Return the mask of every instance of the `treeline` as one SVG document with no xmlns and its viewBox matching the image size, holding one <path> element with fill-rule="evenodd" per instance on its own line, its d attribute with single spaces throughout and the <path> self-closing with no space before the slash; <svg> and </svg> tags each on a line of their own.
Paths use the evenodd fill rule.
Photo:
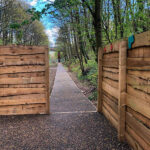
<svg viewBox="0 0 150 150">
<path fill-rule="evenodd" d="M 44 28 L 41 22 L 34 18 L 31 11 L 32 9 L 25 1 L 21 0 L 0 0 L 0 45 L 16 44 L 33 45 L 48 45 L 49 41 L 48 42 L 48 38 L 44 31 Z M 31 9 L 30 10 L 30 11 L 27 10 Z"/>
<path fill-rule="evenodd" d="M 128 37 L 133 34 L 142 32 L 146 31 L 150 29 L 150 0 L 55 0 L 54 5 L 54 10 L 53 14 L 57 20 L 60 27 L 59 36 L 57 40 L 57 45 L 58 49 L 62 50 L 65 58 L 66 62 L 73 63 L 78 63 L 83 75 L 86 75 L 89 70 L 87 66 L 89 61 L 93 60 L 94 66 L 97 59 L 98 47 L 101 47 L 116 40 L 126 37 Z"/>
</svg>

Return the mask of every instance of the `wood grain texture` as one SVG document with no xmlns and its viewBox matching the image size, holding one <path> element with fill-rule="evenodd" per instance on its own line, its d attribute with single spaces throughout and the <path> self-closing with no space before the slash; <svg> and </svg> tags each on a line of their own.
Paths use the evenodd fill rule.
<svg viewBox="0 0 150 150">
<path fill-rule="evenodd" d="M 150 95 L 145 92 L 142 91 L 134 88 L 131 86 L 127 86 L 127 94 L 131 95 L 132 96 L 143 100 L 144 103 L 144 101 L 150 103 Z"/>
<path fill-rule="evenodd" d="M 105 54 L 104 52 L 103 57 L 103 59 L 109 60 L 111 58 L 118 58 L 119 60 L 119 53 L 117 52 L 112 52 L 114 53 Z"/>
<path fill-rule="evenodd" d="M 119 69 L 106 67 L 103 67 L 103 71 L 111 72 L 117 74 L 119 73 Z"/>
<path fill-rule="evenodd" d="M 115 102 L 105 95 L 103 93 L 102 97 L 103 101 L 105 101 L 109 106 L 110 104 L 110 106 L 117 115 L 118 113 L 118 106 Z"/>
<path fill-rule="evenodd" d="M 128 58 L 150 58 L 150 47 L 149 46 L 147 47 L 140 47 L 129 50 L 128 51 Z"/>
<path fill-rule="evenodd" d="M 144 71 L 140 70 L 142 71 L 132 70 L 128 70 L 128 74 L 133 75 L 137 77 L 144 78 L 142 79 L 149 80 L 150 76 L 150 70 L 148 71 Z"/>
<path fill-rule="evenodd" d="M 3 85 L 5 84 L 0 85 L 0 88 L 46 88 L 45 82 L 44 84 L 20 84 L 18 85 L 14 84 L 10 85 L 12 84 L 7 84 Z"/>
<path fill-rule="evenodd" d="M 0 56 L 6 55 L 4 56 L 8 55 L 9 56 L 14 56 L 27 55 L 42 54 L 46 53 L 45 52 L 45 47 L 30 47 L 24 46 L 20 47 L 18 46 L 19 47 L 15 46 L 12 46 L 8 47 L 0 47 Z"/>
<path fill-rule="evenodd" d="M 102 112 L 102 67 L 103 63 L 102 65 L 103 61 L 102 63 L 103 57 L 103 49 L 100 48 L 98 52 L 98 86 L 97 90 L 98 94 L 97 99 L 97 110 L 98 112 Z"/>
<path fill-rule="evenodd" d="M 0 74 L 17 73 L 21 73 L 32 72 L 36 72 L 45 71 L 45 67 L 42 65 L 27 65 L 25 66 L 15 66 L 1 67 L 0 70 Z"/>
<path fill-rule="evenodd" d="M 110 105 L 107 104 L 105 100 L 103 100 L 103 105 L 107 110 L 113 117 L 117 122 L 118 120 L 118 114 L 112 109 Z"/>
<path fill-rule="evenodd" d="M 48 112 L 49 106 L 49 54 L 48 47 L 26 46 L 0 46 L 0 115 L 12 115 L 35 114 L 49 114 L 49 110 Z"/>
<path fill-rule="evenodd" d="M 103 80 L 102 85 L 102 87 L 104 91 L 108 92 L 109 94 L 118 99 L 119 95 L 118 89 L 114 88 L 105 82 Z"/>
<path fill-rule="evenodd" d="M 136 111 L 135 111 L 129 107 L 127 107 L 127 112 L 128 112 L 133 115 L 136 119 L 143 123 L 143 125 L 148 126 L 146 127 L 150 128 L 150 119 L 147 118 L 147 117 Z"/>
<path fill-rule="evenodd" d="M 50 78 L 49 69 L 50 71 L 49 64 L 49 49 L 47 48 L 45 52 L 45 77 L 46 91 L 45 90 L 46 94 L 46 110 L 47 114 L 50 114 Z"/>
<path fill-rule="evenodd" d="M 126 93 L 125 95 L 126 91 L 126 69 L 127 61 L 126 63 L 127 57 L 127 41 L 123 41 L 120 43 L 119 52 L 119 88 L 118 93 L 119 91 L 118 102 L 118 117 L 119 115 L 118 120 L 118 137 L 120 141 L 124 141 L 125 139 L 125 113 L 126 97 Z"/>
<path fill-rule="evenodd" d="M 26 77 L 24 78 L 36 77 L 40 77 L 45 76 L 45 71 L 40 71 L 36 72 L 32 72 L 18 73 L 14 73 L 0 74 L 0 79 L 5 78 L 21 78 Z"/>
<path fill-rule="evenodd" d="M 35 94 L 41 94 L 45 92 L 45 88 L 0 88 L 0 96 L 4 96 L 2 97 L 6 96 L 5 97 L 7 96 L 20 95 Z"/>
<path fill-rule="evenodd" d="M 135 37 L 135 41 L 132 46 L 132 48 L 140 47 L 143 46 L 141 47 L 146 46 L 150 46 L 150 31 L 146 31 L 148 32 L 144 32 L 140 34 L 136 34 Z"/>
<path fill-rule="evenodd" d="M 119 59 L 117 58 L 111 58 L 107 59 L 103 59 L 103 67 L 116 68 L 120 67 L 119 66 Z"/>
<path fill-rule="evenodd" d="M 119 83 L 117 81 L 113 80 L 112 80 L 108 78 L 103 77 L 103 81 L 107 83 L 113 87 L 117 89 L 119 88 Z"/>
<path fill-rule="evenodd" d="M 31 105 L 25 105 L 9 106 L 0 106 L 0 114 L 3 115 L 18 115 L 33 114 L 46 114 L 46 108 L 45 104 L 33 104 Z"/>
<path fill-rule="evenodd" d="M 38 54 L 33 55 L 29 55 L 13 56 L 0 56 L 0 65 L 1 67 L 8 66 L 13 66 L 17 65 L 15 66 L 24 65 L 44 65 L 45 63 L 44 61 L 45 59 L 43 54 Z"/>
<path fill-rule="evenodd" d="M 104 76 L 102 77 L 108 78 L 112 80 L 117 81 L 119 80 L 119 74 L 118 73 L 114 73 L 106 71 L 103 71 L 102 75 Z"/>
<path fill-rule="evenodd" d="M 127 125 L 126 128 L 127 131 L 131 136 L 132 134 L 132 138 L 133 136 L 136 142 L 137 140 L 137 142 L 140 146 L 140 148 L 141 146 L 143 150 L 149 150 L 150 145 L 148 144 L 138 135 L 137 134 L 131 127 Z"/>
<path fill-rule="evenodd" d="M 128 94 L 126 94 L 126 105 L 131 108 L 135 111 L 140 113 L 150 119 L 150 102 L 146 101 L 141 97 L 142 98 L 138 97 L 132 96 Z"/>
<path fill-rule="evenodd" d="M 0 79 L 0 84 L 6 84 L 4 85 L 9 84 L 7 85 L 12 84 L 10 85 L 15 84 L 15 85 L 18 84 L 36 84 L 40 83 L 38 84 L 45 83 L 45 78 L 43 77 L 31 77 L 29 78 L 23 77 L 21 78 L 4 78 Z"/>
<path fill-rule="evenodd" d="M 133 129 L 134 129 L 135 132 L 142 138 L 143 138 L 144 141 L 148 143 L 150 143 L 150 129 L 149 129 L 146 127 L 140 122 L 133 117 L 130 113 L 126 112 L 126 121 L 129 126 Z"/>
<path fill-rule="evenodd" d="M 131 134 L 130 136 L 130 134 L 126 132 L 125 135 L 125 137 L 128 142 L 134 150 L 143 150 L 143 149 L 140 145 L 132 136 Z"/>
<path fill-rule="evenodd" d="M 117 122 L 107 110 L 105 107 L 102 107 L 102 111 L 103 113 L 106 117 L 112 124 L 117 130 L 118 127 L 118 123 Z"/>
</svg>

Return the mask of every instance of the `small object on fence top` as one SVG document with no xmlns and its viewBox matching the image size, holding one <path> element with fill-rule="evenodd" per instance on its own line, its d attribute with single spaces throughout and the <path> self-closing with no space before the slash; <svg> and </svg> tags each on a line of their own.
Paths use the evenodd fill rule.
<svg viewBox="0 0 150 150">
<path fill-rule="evenodd" d="M 104 52 L 106 52 L 106 48 L 104 48 Z"/>
<path fill-rule="evenodd" d="M 134 35 L 133 35 L 129 37 L 128 40 L 128 48 L 131 49 L 132 47 L 133 42 L 134 44 L 135 39 Z"/>
<path fill-rule="evenodd" d="M 113 44 L 111 44 L 110 46 L 111 52 L 113 49 Z"/>
</svg>

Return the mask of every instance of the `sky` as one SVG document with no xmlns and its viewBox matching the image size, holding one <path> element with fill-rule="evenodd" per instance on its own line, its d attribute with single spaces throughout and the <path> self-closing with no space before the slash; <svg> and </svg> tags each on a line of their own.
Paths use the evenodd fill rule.
<svg viewBox="0 0 150 150">
<path fill-rule="evenodd" d="M 50 18 L 50 16 L 46 16 L 44 14 L 41 20 L 41 21 L 43 24 L 45 28 L 45 31 L 48 36 L 50 43 L 50 47 L 55 47 L 55 42 L 57 38 L 59 29 L 60 28 L 55 25 L 57 24 L 54 24 Z M 28 4 L 40 11 L 48 2 L 49 4 L 48 0 L 25 0 Z M 49 1 L 53 2 L 56 0 L 51 0 Z"/>
</svg>

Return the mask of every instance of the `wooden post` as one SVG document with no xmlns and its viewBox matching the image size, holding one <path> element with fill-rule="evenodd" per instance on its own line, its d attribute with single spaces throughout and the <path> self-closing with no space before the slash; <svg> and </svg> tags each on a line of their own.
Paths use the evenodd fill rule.
<svg viewBox="0 0 150 150">
<path fill-rule="evenodd" d="M 46 48 L 45 57 L 45 75 L 46 81 L 45 79 L 46 89 L 46 113 L 49 114 L 50 114 L 50 83 L 49 79 L 50 81 L 49 71 L 50 67 L 49 66 L 49 48 Z"/>
<path fill-rule="evenodd" d="M 102 63 L 103 53 L 103 49 L 101 48 L 99 48 L 98 55 L 98 94 L 97 103 L 98 101 L 97 106 L 97 110 L 98 112 L 102 112 Z"/>
<path fill-rule="evenodd" d="M 126 87 L 127 89 L 126 82 L 126 68 L 127 52 L 127 41 L 123 40 L 125 41 L 121 41 L 119 48 L 119 91 L 118 108 L 118 137 L 120 141 L 124 141 L 125 133 L 125 109 L 126 93 Z"/>
</svg>

